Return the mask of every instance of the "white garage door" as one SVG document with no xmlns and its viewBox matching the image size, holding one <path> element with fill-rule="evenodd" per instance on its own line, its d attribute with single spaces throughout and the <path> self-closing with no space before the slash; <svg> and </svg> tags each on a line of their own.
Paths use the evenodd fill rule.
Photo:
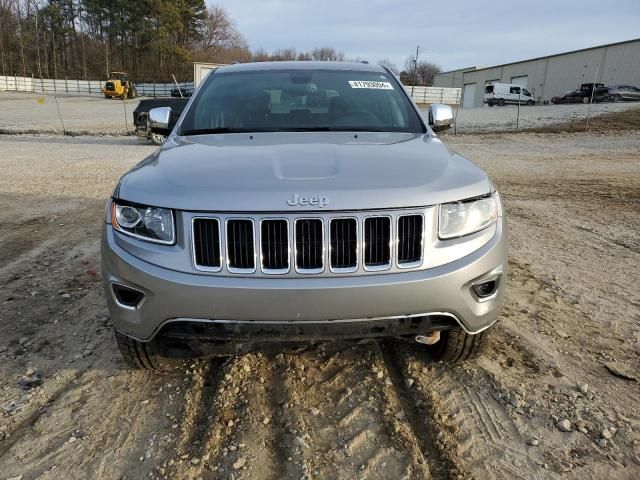
<svg viewBox="0 0 640 480">
<path fill-rule="evenodd" d="M 522 87 L 527 88 L 528 78 L 528 76 L 519 76 L 515 77 L 511 77 L 511 83 L 514 84 L 519 85 Z"/>
<path fill-rule="evenodd" d="M 462 108 L 474 108 L 475 98 L 476 83 L 464 84 L 463 99 L 463 103 Z"/>
</svg>

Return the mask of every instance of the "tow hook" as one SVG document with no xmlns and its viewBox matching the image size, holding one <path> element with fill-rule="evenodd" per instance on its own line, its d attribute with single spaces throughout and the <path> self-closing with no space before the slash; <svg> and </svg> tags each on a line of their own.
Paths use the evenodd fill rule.
<svg viewBox="0 0 640 480">
<path fill-rule="evenodd" d="M 415 337 L 415 341 L 422 344 L 428 345 L 432 345 L 436 343 L 440 340 L 440 331 L 433 331 L 426 335 L 419 335 Z"/>
</svg>

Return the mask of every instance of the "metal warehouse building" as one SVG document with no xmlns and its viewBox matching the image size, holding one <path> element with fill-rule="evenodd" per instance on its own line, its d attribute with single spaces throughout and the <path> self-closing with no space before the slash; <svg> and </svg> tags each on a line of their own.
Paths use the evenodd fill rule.
<svg viewBox="0 0 640 480">
<path fill-rule="evenodd" d="M 615 43 L 490 67 L 471 67 L 440 73 L 434 78 L 434 87 L 455 87 L 463 89 L 462 108 L 482 107 L 483 103 L 484 87 L 489 82 L 513 83 L 524 86 L 531 92 L 538 102 L 549 101 L 552 97 L 572 89 L 579 88 L 580 84 L 595 81 L 606 85 L 621 84 L 628 84 L 640 86 L 640 39 Z"/>
</svg>

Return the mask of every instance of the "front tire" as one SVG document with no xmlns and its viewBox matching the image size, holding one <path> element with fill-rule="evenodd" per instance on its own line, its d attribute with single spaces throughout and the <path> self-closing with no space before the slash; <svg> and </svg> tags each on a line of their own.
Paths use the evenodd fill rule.
<svg viewBox="0 0 640 480">
<path fill-rule="evenodd" d="M 179 362 L 175 360 L 160 356 L 157 352 L 152 342 L 141 342 L 131 338 L 117 331 L 114 331 L 119 350 L 124 360 L 129 367 L 133 369 L 142 369 L 154 371 L 169 371 L 175 369 Z"/>
<path fill-rule="evenodd" d="M 487 341 L 487 330 L 474 335 L 469 334 L 459 327 L 441 332 L 441 336 L 439 341 L 433 345 L 427 346 L 429 355 L 436 361 L 455 362 L 473 359 L 480 355 L 484 349 Z"/>
<path fill-rule="evenodd" d="M 506 104 L 505 103 L 504 99 L 499 99 L 497 102 L 498 106 L 502 107 Z"/>
<path fill-rule="evenodd" d="M 530 99 L 527 103 L 528 106 L 533 106 L 535 105 L 535 101 L 531 100 Z"/>
<path fill-rule="evenodd" d="M 166 142 L 166 135 L 159 134 L 157 133 L 151 132 L 150 137 L 151 140 L 154 144 L 159 146 Z"/>
</svg>

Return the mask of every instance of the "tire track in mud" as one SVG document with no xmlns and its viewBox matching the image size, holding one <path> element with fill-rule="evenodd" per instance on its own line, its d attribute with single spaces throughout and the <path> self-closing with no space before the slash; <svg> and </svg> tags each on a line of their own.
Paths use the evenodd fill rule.
<svg viewBox="0 0 640 480">
<path fill-rule="evenodd" d="M 226 409 L 221 408 L 219 394 L 222 387 L 225 373 L 233 360 L 227 362 L 219 358 L 214 358 L 207 361 L 196 362 L 190 366 L 194 382 L 187 394 L 185 400 L 185 406 L 182 418 L 175 418 L 175 424 L 181 429 L 175 452 L 175 458 L 168 460 L 168 478 L 195 478 L 203 472 L 207 464 L 208 453 L 212 439 L 221 436 L 221 423 L 224 416 L 228 416 Z"/>
<path fill-rule="evenodd" d="M 279 426 L 278 416 L 279 404 L 286 395 L 281 392 L 282 378 L 271 364 L 272 360 L 261 354 L 249 354 L 224 360 L 215 358 L 201 372 L 201 378 L 197 380 L 191 393 L 185 413 L 184 427 L 176 454 L 176 459 L 172 462 L 169 478 L 201 478 L 205 479 L 224 478 L 288 478 L 289 469 L 285 468 L 285 459 L 291 455 L 284 449 L 286 430 Z M 296 471 L 290 478 L 301 478 Z"/>
<path fill-rule="evenodd" d="M 183 455 L 188 454 L 193 458 L 201 458 L 206 447 L 206 439 L 213 426 L 214 417 L 210 409 L 212 401 L 215 397 L 223 377 L 224 363 L 223 359 L 215 358 L 207 362 L 203 370 L 196 373 L 194 383 L 190 390 L 185 416 L 181 421 L 183 428 L 183 433 L 177 450 Z"/>
<path fill-rule="evenodd" d="M 475 457 L 474 462 L 469 462 L 478 470 L 491 465 L 492 474 L 494 478 L 507 478 L 527 480 L 528 476 L 520 473 L 517 466 L 531 462 L 525 450 L 514 446 L 524 445 L 524 440 L 512 422 L 504 412 L 492 405 L 493 401 L 489 397 L 466 385 L 458 384 L 457 388 L 447 389 L 447 397 L 450 403 L 450 407 L 457 417 L 459 424 L 464 422 L 470 431 L 466 433 L 465 438 L 461 443 L 459 452 L 461 456 L 467 456 L 470 460 Z M 478 441 L 491 451 L 488 459 L 477 455 L 474 451 L 477 447 Z"/>
<path fill-rule="evenodd" d="M 296 419 L 293 441 L 294 453 L 301 457 L 303 468 L 310 478 L 349 479 L 353 478 L 386 479 L 428 478 L 428 472 L 412 441 L 403 436 L 392 411 L 388 407 L 383 391 L 385 387 L 384 380 L 373 371 L 372 366 L 381 371 L 379 356 L 369 344 L 348 348 L 323 345 L 299 355 L 283 356 L 286 367 L 284 384 L 290 395 L 288 412 Z"/>
<path fill-rule="evenodd" d="M 271 432 L 273 449 L 274 479 L 293 478 L 304 478 L 306 463 L 299 464 L 291 463 L 289 459 L 293 460 L 296 453 L 291 447 L 293 438 L 291 431 L 291 423 L 296 426 L 299 422 L 298 416 L 288 417 L 288 412 L 284 412 L 291 395 L 285 382 L 286 370 L 282 355 L 272 355 L 267 360 L 272 364 L 271 371 L 268 406 L 273 418 L 271 422 Z"/>
<path fill-rule="evenodd" d="M 415 379 L 415 386 L 407 393 L 413 398 L 419 399 L 426 404 L 426 410 L 431 416 L 437 437 L 441 439 L 442 447 L 438 447 L 439 453 L 444 456 L 458 476 L 474 476 L 478 474 L 483 478 L 511 478 L 521 480 L 531 478 L 530 473 L 538 469 L 525 446 L 525 439 L 509 413 L 491 396 L 491 387 L 496 381 L 491 374 L 477 367 L 474 362 L 464 362 L 454 365 L 428 362 L 426 353 L 406 346 L 401 348 L 396 347 L 396 357 L 390 356 L 390 361 L 398 360 L 400 373 Z M 445 471 L 442 478 L 450 478 Z M 427 440 L 424 445 L 429 445 Z"/>
<path fill-rule="evenodd" d="M 432 400 L 431 394 L 428 390 L 420 392 L 410 387 L 415 380 L 408 376 L 408 370 L 407 353 L 389 342 L 378 345 L 386 369 L 388 373 L 392 388 L 410 431 L 421 451 L 422 456 L 427 463 L 431 477 L 436 480 L 444 480 L 452 478 L 471 478 L 471 475 L 463 470 L 457 457 L 457 445 L 445 435 L 445 429 L 437 418 L 440 413 Z M 424 363 L 430 360 L 423 359 Z"/>
</svg>

